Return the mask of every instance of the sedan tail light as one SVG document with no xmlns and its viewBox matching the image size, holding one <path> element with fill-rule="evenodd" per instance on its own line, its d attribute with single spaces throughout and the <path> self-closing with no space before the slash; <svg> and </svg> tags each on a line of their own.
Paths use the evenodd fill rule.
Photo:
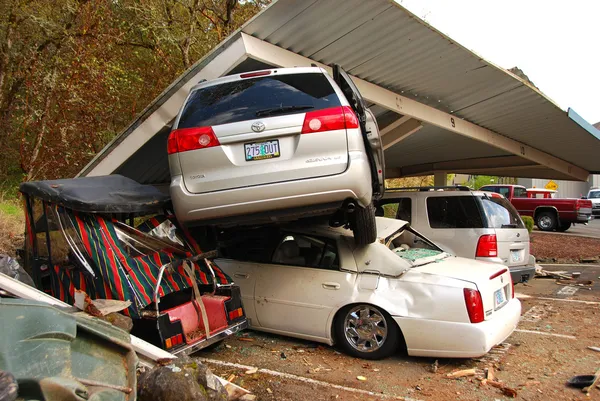
<svg viewBox="0 0 600 401">
<path fill-rule="evenodd" d="M 467 310 L 471 323 L 478 323 L 484 321 L 484 315 L 483 304 L 480 292 L 474 289 L 464 288 L 463 290 L 464 294 L 465 302 Z"/>
<path fill-rule="evenodd" d="M 498 257 L 497 239 L 495 234 L 490 235 L 482 235 L 479 239 L 476 252 L 476 257 Z"/>
<path fill-rule="evenodd" d="M 212 128 L 213 127 L 197 127 L 195 128 L 188 128 L 178 129 L 171 132 L 168 138 L 167 147 L 168 154 L 179 153 L 188 151 L 220 146 L 220 144 Z"/>
<path fill-rule="evenodd" d="M 359 126 L 357 117 L 349 106 L 339 106 L 341 107 L 336 107 L 308 112 L 306 113 L 301 133 L 304 134 L 344 129 L 358 128 Z"/>
</svg>

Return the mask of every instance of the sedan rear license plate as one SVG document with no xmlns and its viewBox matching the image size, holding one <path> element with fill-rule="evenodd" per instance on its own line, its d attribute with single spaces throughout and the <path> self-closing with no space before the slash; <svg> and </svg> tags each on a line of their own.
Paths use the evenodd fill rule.
<svg viewBox="0 0 600 401">
<path fill-rule="evenodd" d="M 279 140 L 271 140 L 269 141 L 260 142 L 244 144 L 245 152 L 245 160 L 250 161 L 261 160 L 273 158 L 280 157 Z"/>
<path fill-rule="evenodd" d="M 522 261 L 521 250 L 511 250 L 511 262 L 513 263 L 517 263 Z"/>
<path fill-rule="evenodd" d="M 497 309 L 503 305 L 506 301 L 505 291 L 503 287 L 502 289 L 496 290 L 495 293 L 494 297 L 495 301 L 495 309 Z"/>
</svg>

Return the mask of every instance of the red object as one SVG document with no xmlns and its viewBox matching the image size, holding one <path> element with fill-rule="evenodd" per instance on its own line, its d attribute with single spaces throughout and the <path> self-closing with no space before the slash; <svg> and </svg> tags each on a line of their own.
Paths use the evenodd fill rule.
<svg viewBox="0 0 600 401">
<path fill-rule="evenodd" d="M 301 133 L 304 134 L 344 129 L 358 128 L 358 119 L 349 106 L 340 106 L 339 107 L 335 107 L 308 112 L 306 113 L 303 126 Z"/>
<path fill-rule="evenodd" d="M 517 185 L 508 185 L 492 184 L 481 187 L 480 190 L 485 191 L 498 192 L 504 195 L 512 204 L 521 216 L 529 216 L 536 219 L 539 213 L 546 212 L 556 214 L 557 221 L 556 222 L 558 227 L 563 223 L 584 223 L 589 221 L 592 211 L 592 202 L 588 200 L 572 198 L 556 198 L 546 197 L 542 198 L 528 197 L 534 195 L 537 191 L 527 191 L 525 187 Z"/>
<path fill-rule="evenodd" d="M 463 291 L 468 314 L 470 319 L 471 323 L 478 323 L 484 321 L 484 313 L 482 300 L 480 292 L 477 290 L 466 288 L 464 288 Z"/>
<path fill-rule="evenodd" d="M 476 257 L 498 257 L 497 239 L 495 234 L 488 234 L 486 235 L 482 235 L 479 239 L 476 252 Z"/>
<path fill-rule="evenodd" d="M 213 127 L 197 127 L 195 128 L 188 128 L 178 129 L 171 132 L 168 138 L 167 148 L 168 154 L 179 153 L 187 151 L 208 148 L 216 146 L 220 146 L 220 144 L 212 128 Z"/>
<path fill-rule="evenodd" d="M 492 280 L 497 277 L 498 277 L 508 271 L 508 269 L 505 269 L 501 270 L 489 277 L 491 278 L 488 279 Z"/>
<path fill-rule="evenodd" d="M 190 344 L 204 339 L 205 335 L 204 325 L 199 315 L 200 308 L 196 301 L 192 301 L 164 311 L 169 317 L 170 323 L 180 321 L 181 323 L 186 343 Z M 202 299 L 206 309 L 208 320 L 210 333 L 213 334 L 227 327 L 228 325 L 226 313 L 225 303 L 231 297 L 211 295 L 203 295 Z"/>
<path fill-rule="evenodd" d="M 240 74 L 240 78 L 249 78 L 253 77 L 270 75 L 272 71 L 268 70 L 266 71 L 262 71 L 246 73 Z"/>
<path fill-rule="evenodd" d="M 511 298 L 514 298 L 515 296 L 514 283 L 512 279 L 512 275 L 510 276 L 511 282 Z"/>
</svg>

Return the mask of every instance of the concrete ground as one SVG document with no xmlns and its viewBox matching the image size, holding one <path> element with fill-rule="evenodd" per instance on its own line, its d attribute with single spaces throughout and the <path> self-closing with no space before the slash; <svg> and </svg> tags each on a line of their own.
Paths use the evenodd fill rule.
<svg viewBox="0 0 600 401">
<path fill-rule="evenodd" d="M 600 324 L 600 265 L 546 265 L 544 269 L 564 272 L 568 275 L 576 271 L 581 273 L 579 280 L 594 281 L 593 285 L 587 286 L 560 285 L 552 278 L 538 278 L 525 285 L 520 284 L 514 287 L 522 303 L 522 318 L 518 328 L 501 347 L 494 349 L 485 357 L 474 359 L 439 359 L 434 370 L 435 358 L 419 358 L 396 355 L 380 361 L 366 361 L 347 356 L 330 347 L 296 339 L 250 331 L 229 339 L 215 349 L 198 353 L 194 357 L 202 358 L 216 373 L 252 390 L 259 400 L 368 400 L 391 399 L 420 400 L 506 400 L 512 392 L 485 384 L 475 377 L 451 379 L 445 375 L 455 370 L 475 368 L 480 375 L 485 368 L 493 367 L 497 379 L 516 393 L 519 400 L 588 400 L 580 390 L 564 385 L 570 377 L 580 374 L 594 374 L 600 367 L 600 353 L 586 348 L 590 346 L 600 346 L 600 335 L 597 328 Z M 592 389 L 592 399 L 600 399 L 600 390 Z"/>
<path fill-rule="evenodd" d="M 587 225 L 578 224 L 574 225 L 567 231 L 563 233 L 553 232 L 544 232 L 540 231 L 535 228 L 536 232 L 546 234 L 560 234 L 571 235 L 584 236 L 592 238 L 600 238 L 600 217 L 599 217 L 589 222 Z"/>
</svg>

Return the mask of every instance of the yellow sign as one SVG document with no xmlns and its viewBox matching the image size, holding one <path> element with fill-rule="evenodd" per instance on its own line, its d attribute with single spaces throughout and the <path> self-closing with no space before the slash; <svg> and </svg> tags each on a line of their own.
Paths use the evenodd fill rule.
<svg viewBox="0 0 600 401">
<path fill-rule="evenodd" d="M 558 184 L 557 184 L 552 180 L 550 180 L 545 186 L 546 189 L 551 190 L 555 190 L 555 192 L 558 188 Z"/>
</svg>

